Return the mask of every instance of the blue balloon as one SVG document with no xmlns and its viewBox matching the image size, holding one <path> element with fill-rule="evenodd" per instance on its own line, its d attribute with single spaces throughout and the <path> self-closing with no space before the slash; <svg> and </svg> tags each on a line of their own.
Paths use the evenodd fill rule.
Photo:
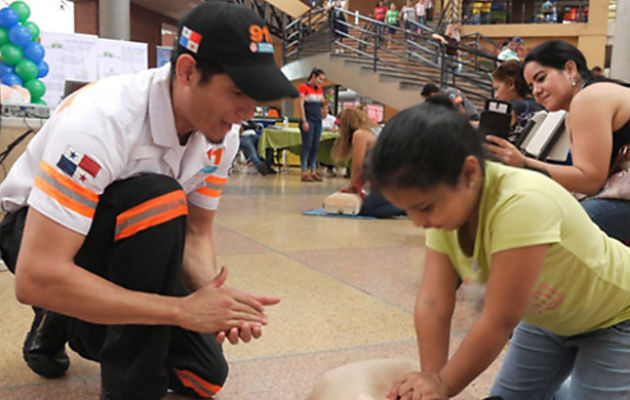
<svg viewBox="0 0 630 400">
<path fill-rule="evenodd" d="M 7 74 L 8 73 L 14 73 L 14 67 L 3 63 L 0 63 L 0 78 Z"/>
<path fill-rule="evenodd" d="M 15 73 L 11 72 L 6 74 L 2 77 L 2 83 L 8 86 L 18 85 L 22 87 L 23 83 L 22 81 Z"/>
<path fill-rule="evenodd" d="M 38 74 L 37 72 L 37 78 L 41 78 L 45 77 L 48 73 L 49 72 L 49 68 L 48 64 L 44 61 L 39 62 L 37 65 Z"/>
<path fill-rule="evenodd" d="M 18 46 L 23 47 L 27 46 L 32 40 L 32 35 L 29 29 L 23 25 L 19 24 L 13 26 L 9 31 L 9 38 L 13 44 Z"/>
<path fill-rule="evenodd" d="M 37 64 L 43 60 L 45 53 L 43 46 L 36 42 L 32 42 L 25 46 L 24 49 L 23 54 L 25 58 Z"/>
<path fill-rule="evenodd" d="M 0 26 L 9 29 L 19 23 L 19 16 L 16 11 L 9 7 L 4 8 L 0 9 Z"/>
</svg>

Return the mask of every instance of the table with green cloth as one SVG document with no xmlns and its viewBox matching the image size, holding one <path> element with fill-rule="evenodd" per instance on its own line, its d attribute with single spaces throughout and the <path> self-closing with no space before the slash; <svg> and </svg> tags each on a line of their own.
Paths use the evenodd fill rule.
<svg viewBox="0 0 630 400">
<path fill-rule="evenodd" d="M 300 155 L 301 145 L 301 135 L 299 128 L 270 127 L 263 129 L 258 144 L 258 153 L 264 157 L 267 148 L 271 148 L 275 150 L 280 150 L 285 149 L 297 155 Z M 347 163 L 335 163 L 330 155 L 335 139 L 340 135 L 336 132 L 328 131 L 322 131 L 320 141 L 320 147 L 318 153 L 318 162 L 328 165 L 344 165 Z"/>
</svg>

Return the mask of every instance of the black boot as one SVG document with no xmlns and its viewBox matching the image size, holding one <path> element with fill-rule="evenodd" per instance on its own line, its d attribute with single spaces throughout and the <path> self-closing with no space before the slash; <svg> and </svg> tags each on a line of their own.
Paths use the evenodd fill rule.
<svg viewBox="0 0 630 400">
<path fill-rule="evenodd" d="M 35 316 L 30 330 L 23 345 L 23 357 L 29 367 L 36 373 L 46 378 L 57 378 L 62 376 L 68 370 L 70 361 L 65 350 L 65 345 L 67 338 L 66 333 L 67 329 L 66 324 L 67 319 L 62 315 L 53 312 L 38 308 L 34 308 Z"/>
</svg>

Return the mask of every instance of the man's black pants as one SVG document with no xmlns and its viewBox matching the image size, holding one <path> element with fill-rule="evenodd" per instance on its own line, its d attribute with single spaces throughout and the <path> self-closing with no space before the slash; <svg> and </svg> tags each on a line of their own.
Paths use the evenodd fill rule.
<svg viewBox="0 0 630 400">
<path fill-rule="evenodd" d="M 190 292 L 181 281 L 181 271 L 186 229 L 186 205 L 185 194 L 175 180 L 162 175 L 146 174 L 112 183 L 100 197 L 91 228 L 74 260 L 77 265 L 118 285 L 133 290 L 172 296 L 185 296 Z M 192 332 L 173 326 L 139 325 L 97 325 L 73 318 L 65 318 L 68 325 L 68 340 L 71 348 L 84 357 L 99 362 L 101 366 L 102 387 L 115 399 L 160 399 L 169 387 L 179 393 L 208 399 L 221 388 L 227 376 L 228 368 L 220 346 L 211 335 Z M 27 207 L 7 215 L 0 224 L 0 249 L 3 259 L 11 271 L 14 271 L 27 212 Z"/>
</svg>

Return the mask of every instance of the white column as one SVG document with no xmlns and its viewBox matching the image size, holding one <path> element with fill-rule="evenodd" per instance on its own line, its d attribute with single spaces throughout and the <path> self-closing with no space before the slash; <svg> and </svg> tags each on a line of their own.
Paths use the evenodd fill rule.
<svg viewBox="0 0 630 400">
<path fill-rule="evenodd" d="M 617 6 L 616 19 L 613 40 L 610 73 L 611 78 L 619 79 L 630 83 L 630 1 L 626 0 L 617 0 Z"/>
<path fill-rule="evenodd" d="M 123 40 L 130 40 L 130 0 L 99 0 L 99 36 L 105 38 Z"/>
</svg>

